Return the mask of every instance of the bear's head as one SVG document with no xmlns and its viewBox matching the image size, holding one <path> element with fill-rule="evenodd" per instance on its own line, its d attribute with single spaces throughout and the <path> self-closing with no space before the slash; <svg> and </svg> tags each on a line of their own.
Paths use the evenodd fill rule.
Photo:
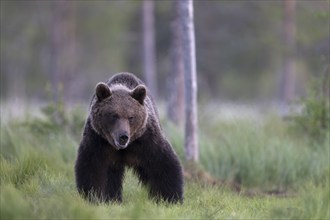
<svg viewBox="0 0 330 220">
<path fill-rule="evenodd" d="M 108 141 L 111 146 L 118 150 L 126 148 L 128 145 L 142 134 L 145 128 L 147 120 L 147 110 L 144 103 L 146 96 L 146 89 L 144 85 L 139 85 L 132 90 L 130 90 L 124 86 L 120 85 L 116 85 L 110 88 L 106 83 L 98 83 L 95 90 L 95 99 L 91 106 L 90 112 L 91 124 L 94 130 L 105 139 Z"/>
</svg>

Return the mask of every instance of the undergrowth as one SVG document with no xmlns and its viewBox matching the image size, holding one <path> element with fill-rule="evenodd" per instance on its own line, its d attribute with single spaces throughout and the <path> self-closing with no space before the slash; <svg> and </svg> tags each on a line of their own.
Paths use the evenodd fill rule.
<svg viewBox="0 0 330 220">
<path fill-rule="evenodd" d="M 329 173 L 329 136 L 322 142 L 310 142 L 307 136 L 296 137 L 295 135 L 289 135 L 289 126 L 278 117 L 269 115 L 264 121 L 255 121 L 251 119 L 240 119 L 229 121 L 223 120 L 212 121 L 210 118 L 203 118 L 199 128 L 200 134 L 199 146 L 200 148 L 200 162 L 202 166 L 214 176 L 222 180 L 238 183 L 247 188 L 257 187 L 267 191 L 277 190 L 282 191 L 296 188 L 306 181 L 312 180 L 316 183 L 322 181 Z M 172 142 L 181 158 L 184 159 L 184 152 L 182 148 L 183 144 L 182 133 L 171 124 L 167 129 Z"/>
<path fill-rule="evenodd" d="M 314 146 L 308 141 L 308 137 L 303 136 L 298 138 L 288 132 L 287 126 L 278 116 L 270 116 L 261 121 L 245 120 L 241 119 L 231 121 L 211 120 L 201 115 L 200 131 L 200 165 L 214 177 L 220 180 L 238 183 L 243 187 L 240 193 L 222 185 L 209 185 L 189 180 L 185 180 L 185 201 L 183 205 L 156 204 L 149 200 L 146 191 L 139 184 L 132 172 L 125 172 L 123 204 L 91 204 L 81 198 L 75 188 L 73 168 L 85 115 L 79 109 L 65 113 L 67 119 L 61 122 L 57 122 L 45 111 L 43 117 L 27 117 L 22 120 L 11 119 L 1 123 L 0 186 L 1 190 L 0 197 L 1 219 L 29 218 L 34 219 L 64 219 L 73 218 L 77 219 L 142 218 L 163 219 L 176 218 L 195 218 L 208 219 L 231 218 L 288 218 L 292 219 L 303 218 L 330 218 L 329 207 L 329 144 L 325 141 Z M 166 133 L 184 164 L 184 157 L 181 131 L 171 124 L 163 123 Z M 289 193 L 278 195 L 266 192 L 284 191 Z M 261 193 L 248 193 L 254 191 Z"/>
</svg>

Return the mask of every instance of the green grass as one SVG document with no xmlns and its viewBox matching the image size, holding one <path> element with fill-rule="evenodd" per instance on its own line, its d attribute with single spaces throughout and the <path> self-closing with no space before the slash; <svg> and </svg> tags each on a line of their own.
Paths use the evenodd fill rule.
<svg viewBox="0 0 330 220">
<path fill-rule="evenodd" d="M 125 176 L 123 204 L 91 204 L 82 199 L 78 194 L 75 187 L 73 169 L 79 138 L 80 127 L 84 117 L 76 118 L 62 128 L 46 118 L 40 119 L 34 117 L 18 120 L 12 119 L 1 123 L 0 185 L 1 189 L 0 197 L 1 219 L 29 218 L 34 219 L 117 219 L 127 218 L 134 219 L 138 218 L 161 219 L 177 218 L 196 219 L 229 219 L 234 218 L 249 219 L 254 218 L 323 219 L 330 219 L 329 204 L 330 193 L 329 188 L 329 143 L 317 144 L 309 142 L 307 137 L 298 137 L 289 133 L 286 124 L 273 115 L 259 123 L 249 120 L 242 120 L 226 121 L 219 119 L 212 121 L 202 117 L 203 122 L 200 126 L 200 161 L 202 166 L 214 176 L 225 181 L 239 182 L 243 190 L 238 193 L 222 186 L 210 186 L 194 182 L 186 181 L 185 186 L 185 200 L 183 205 L 156 204 L 149 200 L 146 191 L 141 187 L 133 174 L 129 170 Z M 181 131 L 166 122 L 164 126 L 169 137 L 179 155 L 183 160 L 182 138 Z M 271 190 L 277 190 L 286 192 L 278 196 L 266 193 Z"/>
<path fill-rule="evenodd" d="M 241 120 L 214 126 L 207 129 L 212 129 L 215 134 L 201 137 L 201 163 L 216 176 L 223 179 L 231 179 L 244 185 L 250 187 L 255 186 L 262 187 L 269 190 L 278 189 L 286 189 L 292 187 L 296 187 L 307 180 L 312 179 L 318 183 L 325 176 L 325 172 L 329 172 L 329 143 L 325 143 L 320 146 L 314 146 L 315 144 L 309 142 L 307 138 L 303 136 L 298 138 L 288 134 L 285 125 L 281 122 L 279 118 L 270 118 L 263 124 L 257 124 L 253 121 L 248 121 Z"/>
</svg>

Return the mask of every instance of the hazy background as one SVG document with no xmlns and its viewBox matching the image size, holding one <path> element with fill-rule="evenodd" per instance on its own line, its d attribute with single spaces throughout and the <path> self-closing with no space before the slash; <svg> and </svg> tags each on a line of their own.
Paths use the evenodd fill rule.
<svg viewBox="0 0 330 220">
<path fill-rule="evenodd" d="M 107 80 L 113 73 L 126 71 L 135 73 L 143 79 L 142 20 L 142 1 L 68 1 L 62 4 L 54 1 L 1 1 L 1 102 L 17 100 L 34 101 L 47 101 L 58 88 L 66 103 L 77 102 L 88 103 L 97 82 Z M 281 76 L 283 69 L 283 13 L 283 1 L 255 1 L 251 0 L 233 1 L 210 1 L 204 0 L 194 2 L 197 61 L 198 91 L 199 101 L 203 103 L 213 101 L 219 102 L 270 103 L 277 100 L 280 92 Z M 294 98 L 304 96 L 312 78 L 321 76 L 329 64 L 329 43 L 330 39 L 329 22 L 329 0 L 297 0 L 295 18 L 295 42 L 294 63 L 295 67 L 294 90 Z M 155 1 L 156 69 L 158 89 L 158 101 L 167 101 L 166 82 L 170 81 L 171 63 L 171 25 L 173 14 L 172 1 Z"/>
<path fill-rule="evenodd" d="M 78 195 L 74 179 L 74 165 L 90 100 L 97 82 L 105 81 L 116 72 L 129 71 L 146 80 L 145 64 L 143 20 L 148 13 L 143 9 L 147 1 L 89 1 L 85 0 L 55 1 L 46 0 L 32 1 L 10 1 L 0 0 L 1 11 L 0 38 L 1 65 L 0 136 L 0 219 L 156 219 L 197 219 L 330 219 L 329 201 L 330 141 L 330 67 L 329 63 L 330 43 L 330 0 L 202 0 L 194 1 L 198 89 L 198 129 L 190 129 L 198 132 L 199 159 L 198 164 L 191 164 L 185 148 L 185 131 L 183 121 L 195 122 L 184 117 L 183 106 L 185 100 L 179 90 L 184 87 L 176 69 L 175 46 L 175 1 L 155 0 L 154 20 L 156 52 L 155 64 L 157 104 L 164 133 L 183 164 L 185 176 L 185 203 L 179 206 L 157 204 L 148 199 L 147 191 L 140 187 L 132 172 L 125 174 L 123 204 L 91 204 Z M 168 86 L 181 83 L 180 88 Z M 300 102 L 294 102 L 302 97 L 306 98 Z"/>
</svg>

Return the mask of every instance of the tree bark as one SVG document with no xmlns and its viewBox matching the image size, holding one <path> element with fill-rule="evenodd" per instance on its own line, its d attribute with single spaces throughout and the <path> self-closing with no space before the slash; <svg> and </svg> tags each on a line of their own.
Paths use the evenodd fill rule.
<svg viewBox="0 0 330 220">
<path fill-rule="evenodd" d="M 293 100 L 294 96 L 295 86 L 295 74 L 296 70 L 295 61 L 295 20 L 296 0 L 284 0 L 283 3 L 284 16 L 283 25 L 283 57 L 282 72 L 280 90 L 280 100 L 282 107 L 282 111 L 286 112 L 289 103 Z"/>
<path fill-rule="evenodd" d="M 50 71 L 51 75 L 50 79 L 52 87 L 53 98 L 55 103 L 58 103 L 61 98 L 69 99 L 70 88 L 69 84 L 71 83 L 70 81 L 73 76 L 75 69 L 75 32 L 74 9 L 74 2 L 66 1 L 58 1 L 54 3 L 54 13 L 52 18 L 51 33 L 51 50 Z"/>
<path fill-rule="evenodd" d="M 146 83 L 153 96 L 156 100 L 158 95 L 157 91 L 156 70 L 155 66 L 156 64 L 155 38 L 154 21 L 154 1 L 152 0 L 144 0 L 143 3 L 143 8 L 142 12 L 143 16 L 143 55 L 144 71 Z"/>
<path fill-rule="evenodd" d="M 197 89 L 196 66 L 195 41 L 194 25 L 193 20 L 193 0 L 180 0 L 179 3 L 180 21 L 182 28 L 182 36 L 183 52 L 184 68 L 185 90 L 185 153 L 187 161 L 193 161 L 197 162 L 199 158 L 198 140 L 197 121 Z"/>
<path fill-rule="evenodd" d="M 182 48 L 182 42 L 181 40 L 182 30 L 181 26 L 179 22 L 179 1 L 172 1 L 172 12 L 171 33 L 172 37 L 171 42 L 171 46 L 170 50 L 171 54 L 171 71 L 169 75 L 167 85 L 169 97 L 168 102 L 168 106 L 167 111 L 169 120 L 178 126 L 182 126 L 184 119 L 184 80 Z"/>
</svg>

